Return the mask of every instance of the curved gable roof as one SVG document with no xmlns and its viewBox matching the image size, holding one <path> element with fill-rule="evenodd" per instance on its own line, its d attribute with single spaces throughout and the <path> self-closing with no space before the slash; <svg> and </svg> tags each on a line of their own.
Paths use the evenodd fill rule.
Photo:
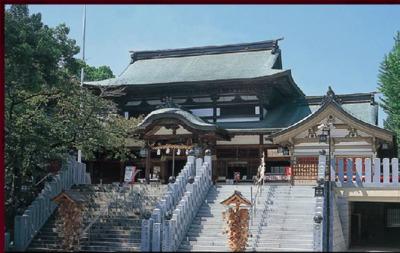
<svg viewBox="0 0 400 253">
<path fill-rule="evenodd" d="M 194 129 L 204 131 L 208 131 L 220 133 L 224 136 L 228 136 L 229 135 L 228 131 L 223 128 L 210 123 L 206 122 L 200 118 L 184 110 L 177 108 L 163 108 L 154 111 L 147 115 L 142 122 L 138 125 L 137 130 L 139 132 L 148 130 L 147 128 L 154 122 L 159 120 L 166 119 L 174 119 L 180 121 L 184 124 Z"/>
<path fill-rule="evenodd" d="M 327 99 L 323 105 L 315 111 L 293 125 L 273 134 L 270 136 L 273 140 L 274 143 L 290 135 L 290 133 L 298 129 L 307 130 L 309 123 L 310 125 L 314 121 L 320 120 L 327 116 L 331 111 L 328 110 L 331 108 L 339 115 L 339 118 L 347 124 L 352 125 L 364 132 L 374 135 L 384 140 L 391 142 L 393 141 L 393 137 L 395 133 L 389 130 L 384 129 L 375 125 L 365 122 L 359 119 L 348 112 L 339 104 L 333 99 Z"/>
</svg>

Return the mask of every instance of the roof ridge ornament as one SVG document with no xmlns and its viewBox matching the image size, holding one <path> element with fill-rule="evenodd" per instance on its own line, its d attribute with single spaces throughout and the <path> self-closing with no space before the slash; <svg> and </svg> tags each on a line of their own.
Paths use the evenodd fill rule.
<svg viewBox="0 0 400 253">
<path fill-rule="evenodd" d="M 321 105 L 326 103 L 327 102 L 334 101 L 338 103 L 338 104 L 342 104 L 341 101 L 341 99 L 337 96 L 336 95 L 334 91 L 332 90 L 331 86 L 328 86 L 328 90 L 326 94 L 323 98 L 321 102 Z"/>
<path fill-rule="evenodd" d="M 181 106 L 173 101 L 172 97 L 166 97 L 162 99 L 162 104 L 161 104 L 156 107 L 157 109 L 170 108 L 176 108 L 181 109 Z"/>
</svg>

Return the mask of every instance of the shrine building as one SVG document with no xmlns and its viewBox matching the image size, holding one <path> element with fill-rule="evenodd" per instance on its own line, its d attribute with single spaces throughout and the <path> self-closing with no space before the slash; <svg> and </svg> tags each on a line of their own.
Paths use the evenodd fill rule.
<svg viewBox="0 0 400 253">
<path fill-rule="evenodd" d="M 125 95 L 114 99 L 117 104 L 121 114 L 128 118 L 143 115 L 144 119 L 138 126 L 134 137 L 142 141 L 133 141 L 130 148 L 137 154 L 137 158 L 125 162 L 96 160 L 87 162 L 93 183 L 104 182 L 123 182 L 124 166 L 135 166 L 143 172 L 139 177 L 151 178 L 157 173 L 162 182 L 167 182 L 171 175 L 177 175 L 184 166 L 189 149 L 197 155 L 204 155 L 205 149 L 210 149 L 212 153 L 213 180 L 225 181 L 234 177 L 234 172 L 240 172 L 240 181 L 251 181 L 256 176 L 261 157 L 265 154 L 266 180 L 288 180 L 291 173 L 292 183 L 315 184 L 317 173 L 319 153 L 325 151 L 327 156 L 330 150 L 332 158 L 358 158 L 397 157 L 397 144 L 394 132 L 378 127 L 378 106 L 374 97 L 376 92 L 348 94 L 337 94 L 326 85 L 327 93 L 320 96 L 307 96 L 293 79 L 290 69 L 283 69 L 281 51 L 278 44 L 279 39 L 259 42 L 189 48 L 131 52 L 131 63 L 120 76 L 111 79 L 84 83 L 94 89 L 99 86 L 106 86 L 124 88 Z M 320 142 L 320 135 L 327 132 L 329 127 L 327 142 Z"/>
</svg>

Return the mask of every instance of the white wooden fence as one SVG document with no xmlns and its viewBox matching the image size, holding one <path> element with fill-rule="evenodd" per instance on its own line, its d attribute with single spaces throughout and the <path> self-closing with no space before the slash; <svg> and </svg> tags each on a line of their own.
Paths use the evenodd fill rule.
<svg viewBox="0 0 400 253">
<path fill-rule="evenodd" d="M 58 205 L 50 200 L 60 194 L 63 189 L 67 189 L 76 184 L 85 184 L 86 169 L 86 165 L 75 161 L 72 158 L 68 161 L 66 170 L 61 170 L 54 178 L 51 182 L 46 182 L 44 188 L 35 199 L 32 203 L 25 211 L 23 215 L 19 215 L 15 217 L 14 232 L 13 251 L 24 251 L 35 236 L 56 208 Z M 10 237 L 6 234 L 5 238 Z M 7 250 L 9 245 L 5 246 Z"/>
<path fill-rule="evenodd" d="M 399 187 L 399 163 L 398 158 L 384 158 L 382 159 L 376 158 L 372 160 L 368 158 L 363 163 L 361 158 L 357 158 L 355 162 L 350 158 L 347 159 L 347 163 L 345 163 L 343 158 L 339 158 L 337 163 L 332 159 L 331 174 L 331 181 L 335 181 L 337 187 Z M 345 171 L 345 164 L 347 166 L 347 171 Z"/>
</svg>

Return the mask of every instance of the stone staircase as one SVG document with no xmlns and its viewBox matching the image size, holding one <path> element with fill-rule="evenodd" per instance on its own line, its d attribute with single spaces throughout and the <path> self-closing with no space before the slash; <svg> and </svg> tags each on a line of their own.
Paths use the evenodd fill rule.
<svg viewBox="0 0 400 253">
<path fill-rule="evenodd" d="M 260 201 L 260 205 L 258 209 L 263 209 L 263 211 L 257 214 L 253 222 L 254 226 L 258 228 L 252 227 L 253 237 L 249 239 L 248 244 L 249 244 L 248 251 L 313 251 L 313 218 L 315 214 L 316 199 L 314 196 L 314 189 L 310 186 L 271 185 L 266 187 L 263 192 L 263 197 Z"/>
<path fill-rule="evenodd" d="M 222 212 L 226 211 L 226 207 L 219 203 L 231 196 L 235 190 L 240 191 L 245 198 L 251 201 L 251 184 L 227 185 L 221 184 L 210 186 L 210 189 L 206 197 L 205 201 L 200 208 L 187 231 L 185 236 L 182 241 L 178 251 L 182 252 L 191 251 L 207 251 L 211 252 L 224 251 L 229 251 L 227 240 L 227 235 L 222 233 L 227 226 L 226 221 L 222 221 Z M 253 194 L 255 194 L 255 189 L 253 186 Z"/>
<path fill-rule="evenodd" d="M 100 217 L 98 221 L 91 227 L 86 235 L 80 240 L 81 251 L 91 252 L 134 251 L 140 251 L 141 231 L 141 226 L 142 216 L 145 210 L 152 211 L 160 200 L 162 196 L 167 190 L 166 185 L 155 186 L 134 184 L 129 186 L 122 191 L 116 199 Z M 85 209 L 84 221 L 85 227 L 98 215 L 103 207 L 105 207 L 115 193 L 120 189 L 120 185 L 81 185 L 76 188 L 88 197 L 89 202 Z M 27 251 L 60 251 L 60 239 L 56 231 L 56 210 L 30 244 Z"/>
<path fill-rule="evenodd" d="M 308 186 L 291 186 L 287 184 L 265 184 L 264 188 L 256 209 L 256 214 L 250 222 L 249 231 L 252 237 L 249 237 L 247 251 L 313 251 L 313 221 L 315 205 L 314 191 L 312 187 Z M 178 251 L 207 251 L 211 252 L 222 251 L 230 251 L 227 242 L 227 235 L 222 233 L 227 226 L 226 222 L 222 221 L 222 212 L 227 210 L 219 203 L 233 194 L 235 190 L 241 191 L 244 197 L 251 200 L 251 184 L 228 185 L 222 184 L 211 187 L 207 195 L 206 200 L 200 208 L 181 243 Z M 253 198 L 255 193 L 255 188 L 253 185 Z"/>
</svg>

